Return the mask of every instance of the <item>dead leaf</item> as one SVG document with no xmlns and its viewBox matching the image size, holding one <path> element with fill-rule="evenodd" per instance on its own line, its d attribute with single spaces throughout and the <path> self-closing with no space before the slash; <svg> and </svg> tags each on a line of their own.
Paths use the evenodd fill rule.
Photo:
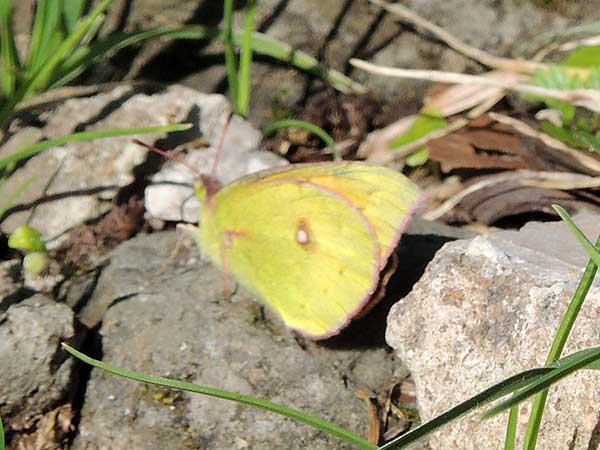
<svg viewBox="0 0 600 450">
<path fill-rule="evenodd" d="M 6 449 L 23 450 L 66 450 L 68 447 L 68 434 L 74 431 L 73 420 L 73 412 L 70 403 L 59 407 L 47 413 L 39 419 L 35 425 L 35 430 L 16 434 Z"/>
<path fill-rule="evenodd" d="M 540 169 L 544 167 L 543 163 L 528 147 L 518 134 L 506 132 L 492 126 L 487 128 L 464 129 L 444 137 L 430 141 L 427 145 L 430 155 L 430 159 L 440 163 L 442 171 L 447 173 L 455 169 Z"/>
<path fill-rule="evenodd" d="M 379 415 L 379 407 L 375 396 L 363 388 L 357 388 L 355 391 L 355 395 L 362 400 L 366 401 L 368 410 L 369 423 L 368 442 L 378 446 L 381 435 L 381 423 Z"/>
</svg>

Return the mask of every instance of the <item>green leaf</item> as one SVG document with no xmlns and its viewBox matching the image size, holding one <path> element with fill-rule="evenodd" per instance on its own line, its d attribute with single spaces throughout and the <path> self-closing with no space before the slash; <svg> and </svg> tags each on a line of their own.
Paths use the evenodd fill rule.
<svg viewBox="0 0 600 450">
<path fill-rule="evenodd" d="M 560 62 L 560 66 L 565 66 L 585 68 L 595 68 L 600 67 L 600 46 L 588 46 L 584 47 L 580 47 L 572 52 Z"/>
<path fill-rule="evenodd" d="M 410 167 L 417 167 L 422 165 L 426 163 L 429 159 L 429 149 L 425 146 L 414 151 L 405 157 L 405 163 Z"/>
<path fill-rule="evenodd" d="M 555 125 L 547 120 L 543 120 L 540 124 L 541 130 L 547 134 L 561 141 L 572 148 L 585 149 L 587 146 L 577 135 L 571 128 L 567 127 L 560 127 Z"/>
<path fill-rule="evenodd" d="M 427 109 L 419 113 L 410 127 L 407 131 L 390 142 L 389 147 L 392 152 L 396 148 L 397 148 L 413 142 L 429 134 L 434 131 L 447 126 L 448 122 L 441 112 L 439 110 L 431 109 Z"/>
<path fill-rule="evenodd" d="M 46 252 L 33 252 L 25 255 L 23 259 L 23 270 L 28 273 L 37 276 L 43 273 L 48 267 L 50 265 L 51 259 Z"/>
<path fill-rule="evenodd" d="M 118 368 L 92 358 L 78 351 L 62 342 L 63 349 L 82 361 L 88 364 L 112 374 L 133 380 L 196 393 L 228 400 L 266 410 L 311 426 L 359 448 L 366 450 L 377 450 L 376 446 L 346 430 L 321 419 L 301 412 L 288 407 L 264 400 L 249 396 L 172 379 L 144 374 L 124 369 Z"/>
<path fill-rule="evenodd" d="M 38 230 L 28 225 L 21 225 L 14 230 L 10 236 L 8 242 L 8 246 L 11 248 L 27 252 L 33 251 L 34 252 L 46 252 L 47 250 L 42 238 Z"/>
</svg>

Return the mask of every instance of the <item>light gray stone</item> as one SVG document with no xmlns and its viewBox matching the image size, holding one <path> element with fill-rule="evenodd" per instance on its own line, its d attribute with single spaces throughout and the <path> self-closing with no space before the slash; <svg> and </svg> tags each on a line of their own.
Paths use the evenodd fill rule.
<svg viewBox="0 0 600 450">
<path fill-rule="evenodd" d="M 422 418 L 427 420 L 497 382 L 522 370 L 543 365 L 555 332 L 578 283 L 587 259 L 586 253 L 563 223 L 532 223 L 517 232 L 501 232 L 446 244 L 437 254 L 411 292 L 393 307 L 388 318 L 387 340 L 410 370 L 414 379 Z M 598 412 L 600 405 L 600 374 L 586 370 L 569 377 L 551 389 L 538 446 L 544 450 L 588 449 L 595 441 L 599 425 Z M 482 423 L 478 411 L 442 430 L 429 441 L 432 449 L 488 450 L 502 448 L 506 424 L 506 415 Z M 596 280 L 582 309 L 568 343 L 565 355 L 600 343 L 600 285 Z M 600 231 L 599 215 L 585 214 L 577 217 L 576 221 L 593 240 Z M 518 447 L 522 444 L 530 402 L 521 406 Z"/>
<path fill-rule="evenodd" d="M 276 166 L 287 165 L 287 160 L 270 152 L 257 149 L 262 139 L 260 131 L 253 127 L 251 123 L 238 116 L 232 116 L 221 144 L 220 138 L 230 114 L 230 110 L 226 108 L 214 113 L 211 122 L 217 122 L 216 127 L 211 123 L 201 123 L 200 129 L 203 136 L 213 137 L 207 140 L 212 144 L 209 148 L 190 150 L 182 160 L 186 165 L 171 160 L 156 174 L 152 178 L 152 184 L 145 189 L 145 205 L 148 212 L 152 217 L 172 221 L 198 222 L 200 214 L 200 204 L 194 194 L 193 185 L 199 182 L 198 173 L 211 174 L 214 161 L 218 157 L 218 164 L 215 171 L 212 175 L 225 184 L 250 173 Z M 194 173 L 187 166 L 196 168 Z"/>
<path fill-rule="evenodd" d="M 194 247 L 184 249 L 174 259 L 168 260 L 177 239 L 176 233 L 169 232 L 137 237 L 121 245 L 111 255 L 110 262 L 101 275 L 94 295 L 83 312 L 83 320 L 89 324 L 102 316 L 101 336 L 104 361 L 121 367 L 226 389 L 267 399 L 309 412 L 365 436 L 368 426 L 367 407 L 353 392 L 358 386 L 376 393 L 397 380 L 401 369 L 385 348 L 374 346 L 366 349 L 341 344 L 320 345 L 296 339 L 242 290 L 238 289 L 230 298 L 223 296 L 223 275 L 201 258 Z M 351 447 L 308 427 L 257 409 L 195 394 L 169 391 L 128 381 L 94 369 L 86 392 L 79 433 L 74 443 L 73 450 L 94 449 L 135 450 L 207 448 L 216 449 L 246 448 L 267 449 L 347 449 Z"/>
<path fill-rule="evenodd" d="M 0 407 L 0 415 L 9 429 L 29 428 L 31 422 L 56 406 L 58 402 L 66 399 L 72 384 L 73 360 L 65 356 L 60 347 L 60 342 L 71 341 L 75 336 L 73 312 L 67 306 L 57 303 L 47 297 L 38 294 L 18 304 L 13 305 L 7 310 L 5 319 L 0 325 Z"/>
<path fill-rule="evenodd" d="M 97 217 L 110 209 L 110 201 L 120 189 L 134 181 L 134 169 L 146 161 L 147 150 L 131 142 L 132 136 L 71 143 L 49 149 L 32 158 L 9 178 L 4 186 L 3 195 L 9 195 L 34 176 L 32 184 L 18 199 L 18 205 L 1 224 L 2 230 L 8 234 L 17 226 L 27 222 L 40 231 L 46 240 L 55 238 L 71 228 Z M 208 132 L 204 137 L 209 140 L 213 136 L 210 131 L 230 107 L 223 96 L 202 94 L 189 88 L 174 85 L 150 95 L 126 86 L 88 98 L 67 100 L 47 116 L 47 123 L 43 129 L 43 137 L 52 138 L 78 131 L 149 126 L 188 121 L 196 127 L 172 139 L 192 140 L 201 136 L 197 133 L 200 127 Z M 166 136 L 163 132 L 138 136 L 143 140 L 151 143 Z M 0 158 L 14 151 L 14 145 L 0 148 Z M 21 133 L 33 134 L 30 128 L 26 128 L 14 137 L 12 141 L 17 141 Z"/>
</svg>

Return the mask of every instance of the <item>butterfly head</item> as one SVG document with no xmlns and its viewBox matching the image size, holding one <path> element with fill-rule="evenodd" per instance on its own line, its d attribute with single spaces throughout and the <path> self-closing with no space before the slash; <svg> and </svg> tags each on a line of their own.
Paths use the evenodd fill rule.
<svg viewBox="0 0 600 450">
<path fill-rule="evenodd" d="M 195 194 L 201 203 L 210 202 L 213 198 L 216 193 L 221 189 L 222 183 L 216 179 L 208 175 L 201 174 L 200 177 L 201 182 L 196 185 L 195 190 Z"/>
</svg>

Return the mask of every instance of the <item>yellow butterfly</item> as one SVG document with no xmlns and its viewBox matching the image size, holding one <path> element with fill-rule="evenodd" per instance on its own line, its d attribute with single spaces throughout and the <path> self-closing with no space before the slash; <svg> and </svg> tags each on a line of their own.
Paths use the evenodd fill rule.
<svg viewBox="0 0 600 450">
<path fill-rule="evenodd" d="M 189 228 L 201 251 L 208 255 L 226 274 L 233 273 L 240 283 L 280 315 L 286 326 L 312 339 L 322 339 L 335 335 L 344 327 L 366 306 L 377 287 L 380 273 L 385 266 L 421 196 L 420 191 L 410 180 L 398 172 L 384 167 L 346 161 L 298 165 L 255 173 L 223 186 L 210 177 L 203 176 L 203 185 L 196 190 L 202 205 L 200 226 Z"/>
</svg>

